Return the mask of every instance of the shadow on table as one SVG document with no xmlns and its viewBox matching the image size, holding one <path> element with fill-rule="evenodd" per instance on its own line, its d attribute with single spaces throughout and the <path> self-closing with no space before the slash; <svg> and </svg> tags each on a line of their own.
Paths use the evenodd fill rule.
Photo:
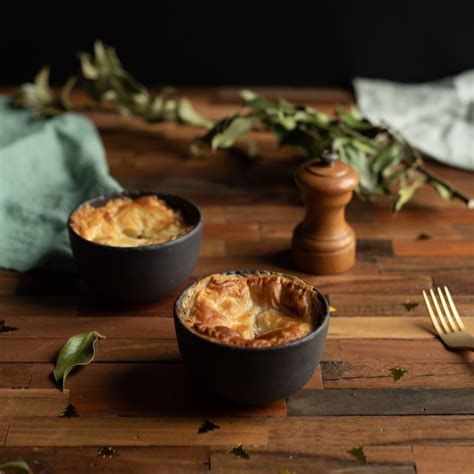
<svg viewBox="0 0 474 474">
<path fill-rule="evenodd" d="M 110 414 L 126 416 L 200 416 L 204 417 L 221 415 L 230 416 L 282 416 L 286 414 L 286 406 L 283 400 L 263 406 L 246 406 L 229 403 L 199 391 L 192 383 L 184 365 L 180 363 L 158 363 L 102 364 L 98 363 L 90 366 L 75 377 L 68 380 L 70 389 L 70 401 L 81 415 L 103 415 Z"/>
</svg>

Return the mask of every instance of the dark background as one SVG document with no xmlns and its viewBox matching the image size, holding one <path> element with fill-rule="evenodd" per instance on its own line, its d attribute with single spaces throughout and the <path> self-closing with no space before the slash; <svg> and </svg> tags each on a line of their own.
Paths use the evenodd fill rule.
<svg viewBox="0 0 474 474">
<path fill-rule="evenodd" d="M 125 66 L 140 80 L 150 85 L 167 83 L 175 85 L 256 85 L 261 84 L 338 86 L 349 87 L 354 76 L 376 77 L 408 82 L 432 81 L 474 67 L 474 7 L 472 2 L 424 2 L 416 0 L 409 2 L 318 1 L 294 2 L 234 2 L 213 3 L 176 1 L 93 3 L 62 3 L 53 9 L 42 4 L 36 8 L 25 2 L 18 6 L 3 7 L 0 31 L 0 85 L 12 85 L 30 80 L 42 65 L 50 64 L 53 83 L 62 82 L 78 68 L 75 54 L 78 50 L 91 51 L 94 38 L 100 38 L 116 47 Z"/>
</svg>

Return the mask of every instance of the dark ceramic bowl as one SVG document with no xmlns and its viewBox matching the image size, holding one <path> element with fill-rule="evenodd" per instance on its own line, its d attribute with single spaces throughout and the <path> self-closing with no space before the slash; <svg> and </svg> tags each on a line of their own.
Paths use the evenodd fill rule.
<svg viewBox="0 0 474 474">
<path fill-rule="evenodd" d="M 247 404 L 262 404 L 287 397 L 296 392 L 308 382 L 320 360 L 326 340 L 329 322 L 329 305 L 320 292 L 314 289 L 314 297 L 318 299 L 321 305 L 321 314 L 314 330 L 305 337 L 280 346 L 257 348 L 234 346 L 213 341 L 191 330 L 180 317 L 182 303 L 187 293 L 197 282 L 185 290 L 175 302 L 174 319 L 177 338 L 181 355 L 195 383 L 204 391 L 230 401 Z M 250 274 L 261 273 L 269 274 L 273 272 L 255 271 L 231 271 L 223 274 Z M 291 278 L 291 275 L 282 275 Z"/>
<path fill-rule="evenodd" d="M 131 302 L 149 302 L 160 299 L 180 287 L 191 275 L 199 255 L 203 229 L 203 221 L 199 208 L 188 200 L 174 195 L 141 191 L 139 192 L 123 192 L 94 198 L 83 203 L 70 214 L 68 221 L 68 228 L 71 246 L 80 276 L 86 284 L 89 290 L 96 294 L 110 299 Z M 174 240 L 154 245 L 137 247 L 116 247 L 99 244 L 84 239 L 72 229 L 70 223 L 72 214 L 78 209 L 87 204 L 100 208 L 110 200 L 125 196 L 134 199 L 147 195 L 154 195 L 163 200 L 171 207 L 181 211 L 186 221 L 194 226 L 191 231 Z"/>
</svg>

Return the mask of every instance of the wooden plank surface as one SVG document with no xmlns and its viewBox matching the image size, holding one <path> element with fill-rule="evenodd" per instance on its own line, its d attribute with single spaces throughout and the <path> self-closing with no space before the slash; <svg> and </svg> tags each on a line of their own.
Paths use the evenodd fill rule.
<svg viewBox="0 0 474 474">
<path fill-rule="evenodd" d="M 172 474 L 207 474 L 209 470 L 209 449 L 205 447 L 125 447 L 115 448 L 116 454 L 110 458 L 98 455 L 99 447 L 64 447 L 8 447 L 0 448 L 0 455 L 2 460 L 24 459 L 35 473 L 62 473 L 89 474 L 94 471 L 109 474 L 115 473 L 126 474 L 159 474 L 164 472 Z"/>
<path fill-rule="evenodd" d="M 287 412 L 289 416 L 320 416 L 343 415 L 407 415 L 432 414 L 449 415 L 453 414 L 460 415 L 474 415 L 474 389 L 470 388 L 443 389 L 423 388 L 359 388 L 361 389 L 319 390 L 303 390 L 289 398 Z"/>
<path fill-rule="evenodd" d="M 212 472 L 223 474 L 234 473 L 256 473 L 269 474 L 290 472 L 294 472 L 300 474 L 309 474 L 331 472 L 347 472 L 353 474 L 415 474 L 415 468 L 413 464 L 381 464 L 361 465 L 361 463 L 354 460 L 344 460 L 316 455 L 312 456 L 306 455 L 293 455 L 286 453 L 276 452 L 278 453 L 253 452 L 249 460 L 231 456 L 224 452 L 214 451 L 211 454 L 211 460 Z"/>
<path fill-rule="evenodd" d="M 102 418 L 84 418 L 80 417 L 68 419 L 50 419 L 46 424 L 43 419 L 33 418 L 26 420 L 17 419 L 10 422 L 5 442 L 5 446 L 101 446 L 105 445 L 120 446 L 222 446 L 244 443 L 249 445 L 264 446 L 268 442 L 266 425 L 264 420 L 254 419 L 217 419 L 213 421 L 221 427 L 217 430 L 204 433 L 197 433 L 203 420 L 198 418 L 122 418 L 118 417 Z"/>
<path fill-rule="evenodd" d="M 199 205 L 205 218 L 205 236 L 196 270 L 183 287 L 159 302 L 145 305 L 124 305 L 100 301 L 88 294 L 77 277 L 36 270 L 22 274 L 0 269 L 0 320 L 16 330 L 0 334 L 0 446 L 0 461 L 23 457 L 36 472 L 106 472 L 235 473 L 322 472 L 391 473 L 474 472 L 474 394 L 474 353 L 450 352 L 434 336 L 420 292 L 434 285 L 448 285 L 467 327 L 474 332 L 474 213 L 455 201 L 445 201 L 425 185 L 400 213 L 392 214 L 390 196 L 371 204 L 353 198 L 345 213 L 357 236 L 357 262 L 346 274 L 329 276 L 308 275 L 293 268 L 289 244 L 295 225 L 303 219 L 304 208 L 293 178 L 297 161 L 289 148 L 278 148 L 275 139 L 263 133 L 254 134 L 264 157 L 252 162 L 222 151 L 192 160 L 188 146 L 199 130 L 167 124 L 148 125 L 104 111 L 87 113 L 100 130 L 112 174 L 127 188 L 157 190 L 187 196 Z M 301 391 L 288 398 L 263 406 L 235 406 L 200 393 L 191 384 L 177 347 L 172 317 L 173 303 L 183 288 L 205 274 L 240 268 L 273 270 L 301 276 L 327 296 L 334 308 L 321 364 Z M 95 363 L 70 373 L 65 392 L 59 390 L 50 376 L 57 355 L 68 336 L 95 329 L 108 337 L 100 343 Z M 236 90 L 189 90 L 188 94 L 201 112 L 215 118 L 237 110 Z M 338 101 L 347 106 L 351 98 L 347 92 L 307 90 L 269 91 L 270 95 L 283 93 L 330 113 Z M 474 174 L 430 162 L 429 168 L 471 195 Z M 241 443 L 249 451 L 249 460 L 229 454 L 229 449 Z M 221 427 L 204 435 L 196 432 L 206 418 Z M 67 404 L 72 403 L 80 416 L 69 419 L 59 417 Z M 103 446 L 112 446 L 117 454 L 110 459 L 96 455 Z M 354 448 L 363 448 L 367 462 L 363 464 L 349 453 Z M 400 368 L 404 376 L 394 379 L 391 370 Z"/>
<path fill-rule="evenodd" d="M 301 453 L 310 453 L 318 452 L 321 446 L 338 447 L 342 451 L 353 447 L 375 445 L 411 445 L 416 444 L 461 445 L 474 445 L 474 416 L 470 415 L 462 416 L 437 416 L 427 415 L 425 416 L 322 416 L 271 418 L 267 419 L 268 437 L 268 445 L 270 449 Z"/>
</svg>

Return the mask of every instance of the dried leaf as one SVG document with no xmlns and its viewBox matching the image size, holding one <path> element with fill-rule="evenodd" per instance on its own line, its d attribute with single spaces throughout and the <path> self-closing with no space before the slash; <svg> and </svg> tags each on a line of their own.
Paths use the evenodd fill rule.
<svg viewBox="0 0 474 474">
<path fill-rule="evenodd" d="M 370 198 L 399 189 L 394 210 L 399 211 L 412 197 L 418 187 L 425 182 L 435 188 L 443 198 L 450 199 L 454 196 L 458 197 L 470 207 L 474 207 L 474 200 L 438 180 L 421 166 L 423 162 L 420 153 L 398 134 L 387 127 L 376 126 L 362 116 L 358 109 L 338 110 L 335 117 L 331 117 L 308 106 L 293 104 L 283 99 L 269 100 L 249 90 L 240 91 L 244 106 L 243 111 L 217 121 L 210 120 L 198 113 L 186 98 L 169 98 L 170 88 L 166 87 L 154 95 L 123 68 L 115 49 L 97 40 L 94 44 L 93 54 L 79 52 L 80 69 L 76 84 L 91 98 L 98 103 L 106 101 L 122 114 L 138 117 L 147 122 L 176 122 L 209 129 L 199 141 L 211 145 L 213 149 L 233 147 L 239 139 L 247 144 L 247 156 L 256 156 L 258 152 L 255 142 L 248 137 L 248 132 L 254 127 L 274 134 L 281 146 L 291 146 L 298 154 L 311 159 L 329 147 L 338 152 L 341 160 L 353 166 L 360 177 L 360 183 L 356 191 L 361 198 Z M 69 79 L 59 96 L 49 86 L 49 68 L 41 69 L 33 83 L 23 84 L 13 97 L 13 104 L 35 111 L 37 117 L 48 117 L 58 115 L 72 108 L 69 97 L 75 82 L 74 78 Z"/>
<path fill-rule="evenodd" d="M 443 184 L 433 180 L 431 180 L 430 183 L 438 192 L 443 199 L 447 200 L 451 200 L 453 197 L 453 191 L 448 188 Z"/>
<path fill-rule="evenodd" d="M 416 240 L 427 240 L 431 239 L 431 236 L 425 233 L 420 233 L 416 238 Z"/>
<path fill-rule="evenodd" d="M 0 333 L 4 333 L 13 332 L 18 330 L 18 328 L 10 326 L 6 326 L 4 323 L 6 322 L 4 320 L 0 320 Z"/>
<path fill-rule="evenodd" d="M 391 141 L 388 146 L 379 152 L 372 160 L 370 165 L 373 172 L 378 174 L 384 171 L 388 167 L 393 166 L 399 163 L 402 157 L 401 148 L 399 144 L 395 141 Z"/>
<path fill-rule="evenodd" d="M 106 459 L 110 459 L 117 455 L 118 455 L 117 450 L 111 446 L 105 446 L 101 448 L 97 451 L 97 456 Z"/>
<path fill-rule="evenodd" d="M 97 341 L 106 337 L 93 330 L 92 332 L 85 333 L 73 336 L 68 340 L 61 350 L 57 358 L 55 368 L 53 373 L 56 383 L 64 389 L 65 387 L 66 378 L 74 367 L 87 365 L 92 362 L 95 356 Z"/>
<path fill-rule="evenodd" d="M 367 461 L 366 455 L 365 455 L 363 447 L 353 447 L 351 450 L 347 451 L 350 454 L 355 458 L 362 463 L 366 463 Z"/>
<path fill-rule="evenodd" d="M 177 114 L 177 119 L 182 123 L 198 127 L 210 128 L 214 123 L 200 114 L 196 111 L 189 100 L 183 97 L 178 103 Z"/>
<path fill-rule="evenodd" d="M 13 470 L 17 472 L 21 472 L 29 474 L 33 474 L 33 472 L 25 461 L 21 459 L 17 459 L 19 460 L 16 460 L 0 464 L 0 473 L 2 473 L 7 469 Z"/>
<path fill-rule="evenodd" d="M 230 122 L 228 126 L 224 129 L 213 136 L 211 143 L 212 149 L 224 148 L 228 148 L 234 145 L 237 140 L 250 131 L 253 122 L 252 118 L 236 116 Z"/>
<path fill-rule="evenodd" d="M 356 116 L 352 111 L 350 112 L 342 110 L 339 110 L 337 115 L 342 122 L 351 128 L 355 130 L 370 130 L 375 127 L 367 120 L 360 115 Z"/>
<path fill-rule="evenodd" d="M 402 305 L 408 312 L 412 312 L 411 311 L 419 306 L 419 304 L 418 302 L 414 302 L 406 301 L 408 302 L 402 303 Z"/>
<path fill-rule="evenodd" d="M 407 370 L 400 368 L 390 368 L 389 371 L 394 381 L 399 381 L 407 372 Z"/>
<path fill-rule="evenodd" d="M 238 444 L 228 451 L 228 454 L 234 455 L 241 458 L 246 459 L 250 459 L 250 456 L 248 452 L 242 445 L 243 444 Z"/>
<path fill-rule="evenodd" d="M 405 204 L 412 198 L 417 189 L 423 185 L 425 181 L 420 179 L 416 179 L 409 185 L 401 186 L 398 192 L 398 197 L 394 207 L 394 209 L 396 212 L 400 211 Z"/>
<path fill-rule="evenodd" d="M 62 414 L 61 417 L 70 418 L 74 417 L 78 417 L 79 415 L 74 405 L 70 404 L 65 408 L 65 409 Z"/>
<path fill-rule="evenodd" d="M 199 434 L 204 433 L 218 429 L 220 429 L 220 426 L 206 419 L 201 425 L 198 430 L 198 432 Z"/>
</svg>

